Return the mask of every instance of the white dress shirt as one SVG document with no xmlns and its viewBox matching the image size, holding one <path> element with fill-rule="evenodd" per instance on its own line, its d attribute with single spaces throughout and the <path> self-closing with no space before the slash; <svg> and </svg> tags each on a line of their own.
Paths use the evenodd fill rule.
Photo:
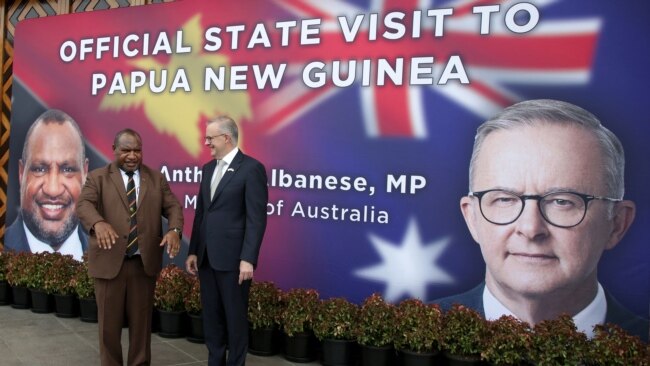
<svg viewBox="0 0 650 366">
<path fill-rule="evenodd" d="M 236 146 L 234 149 L 224 156 L 221 160 L 223 165 L 222 172 L 222 178 L 224 177 L 232 161 L 239 150 Z M 211 182 L 215 180 L 216 178 L 216 174 L 218 169 L 215 169 L 211 178 Z"/>
<path fill-rule="evenodd" d="M 140 181 L 139 169 L 134 171 L 133 177 L 136 191 L 136 207 L 139 203 L 139 199 Z M 124 183 L 125 189 L 126 190 L 127 188 L 129 177 L 124 170 L 120 169 L 120 172 Z M 134 254 L 138 255 L 142 253 L 138 249 Z"/>
<path fill-rule="evenodd" d="M 139 200 L 140 180 L 139 170 L 135 170 L 133 176 L 134 182 L 136 190 L 136 200 Z M 124 184 L 126 190 L 129 178 L 125 171 L 121 169 L 120 170 L 120 171 Z"/>
<path fill-rule="evenodd" d="M 586 334 L 588 338 L 593 338 L 594 334 L 593 327 L 598 324 L 604 324 L 606 318 L 607 308 L 607 304 L 603 288 L 598 282 L 598 291 L 593 301 L 577 314 L 573 316 L 573 320 L 578 330 Z M 503 315 L 510 315 L 516 318 L 516 316 L 492 294 L 486 284 L 483 294 L 483 302 L 485 317 L 488 320 L 495 320 L 499 318 Z"/>
<path fill-rule="evenodd" d="M 81 261 L 83 254 L 82 246 L 78 234 L 78 227 L 77 225 L 71 235 L 66 239 L 57 252 L 63 255 L 72 255 L 75 260 Z M 26 234 L 28 244 L 32 253 L 36 253 L 47 252 L 52 253 L 56 251 L 48 244 L 37 239 L 31 232 L 23 222 L 23 227 Z"/>
</svg>

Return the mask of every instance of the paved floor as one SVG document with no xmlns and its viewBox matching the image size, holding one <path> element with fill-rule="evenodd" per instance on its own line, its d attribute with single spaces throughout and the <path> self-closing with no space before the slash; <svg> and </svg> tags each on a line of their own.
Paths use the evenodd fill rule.
<svg viewBox="0 0 650 366">
<path fill-rule="evenodd" d="M 15 309 L 10 306 L 0 306 L 0 366 L 76 366 L 99 365 L 97 324 L 81 322 L 79 318 L 66 319 L 57 317 L 53 314 L 37 314 L 28 309 Z M 173 339 L 161 337 L 154 333 L 152 337 L 152 365 L 207 365 L 207 350 L 204 344 L 191 343 L 183 338 Z M 269 357 L 259 357 L 248 354 L 247 365 L 254 366 L 318 365 L 318 363 L 295 364 L 286 360 L 280 355 Z M 128 329 L 124 329 L 122 341 L 124 353 L 126 353 Z"/>
</svg>

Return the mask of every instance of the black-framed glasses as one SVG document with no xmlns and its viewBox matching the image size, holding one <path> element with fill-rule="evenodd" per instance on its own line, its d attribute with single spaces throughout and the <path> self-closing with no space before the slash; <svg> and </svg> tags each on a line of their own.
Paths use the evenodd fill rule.
<svg viewBox="0 0 650 366">
<path fill-rule="evenodd" d="M 218 135 L 212 136 L 205 136 L 205 138 L 204 138 L 206 142 L 211 143 L 213 139 L 214 139 L 221 136 L 228 135 L 225 133 L 223 133 Z"/>
<path fill-rule="evenodd" d="M 620 202 L 622 199 L 591 195 L 569 191 L 556 191 L 541 195 L 520 195 L 503 189 L 492 189 L 478 192 L 469 192 L 467 196 L 478 198 L 480 210 L 483 216 L 488 222 L 498 225 L 505 225 L 515 222 L 523 212 L 527 200 L 534 200 L 538 202 L 538 209 L 545 221 L 554 226 L 564 228 L 571 228 L 581 223 L 585 218 L 589 202 L 593 200 L 602 200 L 610 202 Z"/>
</svg>

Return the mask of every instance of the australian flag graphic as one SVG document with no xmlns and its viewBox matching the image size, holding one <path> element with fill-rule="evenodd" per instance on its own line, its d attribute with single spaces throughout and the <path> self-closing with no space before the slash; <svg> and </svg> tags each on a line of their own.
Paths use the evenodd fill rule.
<svg viewBox="0 0 650 366">
<path fill-rule="evenodd" d="M 283 288 L 315 288 L 323 298 L 340 295 L 358 303 L 375 291 L 393 303 L 412 296 L 428 301 L 470 289 L 484 279 L 485 267 L 478 245 L 471 239 L 459 210 L 459 199 L 468 192 L 468 167 L 476 127 L 507 106 L 522 100 L 548 98 L 569 101 L 592 112 L 623 141 L 626 151 L 626 198 L 637 202 L 636 220 L 622 242 L 602 256 L 598 271 L 600 282 L 631 310 L 647 318 L 650 299 L 650 210 L 649 125 L 646 111 L 650 58 L 647 36 L 650 32 L 650 3 L 645 1 L 563 0 L 501 1 L 464 0 L 448 1 L 385 0 L 350 1 L 328 0 L 221 1 L 189 0 L 178 2 L 21 21 L 16 30 L 7 223 L 12 223 L 19 205 L 17 164 L 27 128 L 44 109 L 59 108 L 77 120 L 85 137 L 92 169 L 113 160 L 111 148 L 114 133 L 129 126 L 143 135 L 144 163 L 164 172 L 185 210 L 185 237 L 190 234 L 201 165 L 211 158 L 203 143 L 205 122 L 219 114 L 229 114 L 241 124 L 240 149 L 264 162 L 269 179 L 268 226 L 255 279 L 273 281 Z"/>
</svg>

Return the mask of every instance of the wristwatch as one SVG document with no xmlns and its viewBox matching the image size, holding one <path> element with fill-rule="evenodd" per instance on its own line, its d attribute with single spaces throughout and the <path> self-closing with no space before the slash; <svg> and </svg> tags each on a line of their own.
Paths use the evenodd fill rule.
<svg viewBox="0 0 650 366">
<path fill-rule="evenodd" d="M 182 239 L 182 230 L 179 228 L 171 228 L 170 231 L 174 231 L 175 232 L 179 235 L 179 239 Z"/>
</svg>

